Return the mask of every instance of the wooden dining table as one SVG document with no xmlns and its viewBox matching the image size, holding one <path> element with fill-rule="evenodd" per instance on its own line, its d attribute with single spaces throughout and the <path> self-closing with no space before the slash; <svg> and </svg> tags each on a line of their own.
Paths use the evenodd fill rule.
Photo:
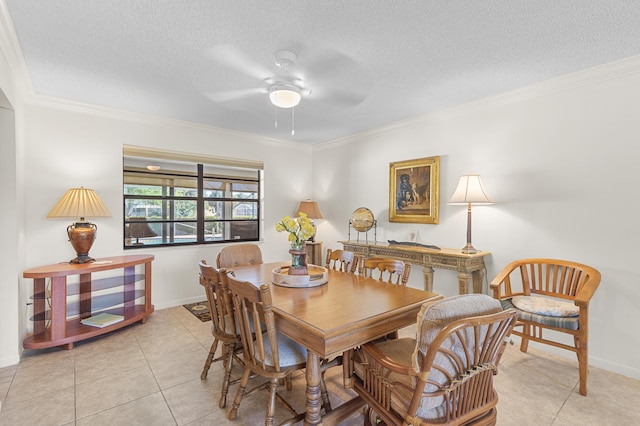
<svg viewBox="0 0 640 426">
<path fill-rule="evenodd" d="M 424 303 L 432 302 L 443 297 L 439 294 L 409 287 L 384 283 L 374 279 L 332 270 L 328 270 L 327 283 L 315 287 L 293 288 L 273 284 L 273 270 L 291 264 L 287 262 L 277 262 L 229 268 L 233 270 L 236 278 L 258 285 L 271 282 L 272 299 L 278 331 L 307 348 L 305 425 L 335 424 L 363 404 L 357 397 L 321 416 L 321 397 L 320 393 L 321 371 L 321 361 L 344 352 L 415 323 L 417 314 Z M 345 377 L 345 386 L 349 386 L 349 377 Z"/>
</svg>

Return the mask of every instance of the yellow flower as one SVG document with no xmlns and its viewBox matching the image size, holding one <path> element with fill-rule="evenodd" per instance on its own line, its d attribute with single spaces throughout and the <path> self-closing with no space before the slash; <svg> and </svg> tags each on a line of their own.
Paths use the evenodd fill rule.
<svg viewBox="0 0 640 426">
<path fill-rule="evenodd" d="M 315 231 L 315 228 L 310 220 L 305 213 L 300 213 L 300 216 L 296 219 L 286 216 L 279 222 L 275 226 L 277 232 L 289 232 L 288 241 L 293 245 L 300 245 L 314 235 Z"/>
</svg>

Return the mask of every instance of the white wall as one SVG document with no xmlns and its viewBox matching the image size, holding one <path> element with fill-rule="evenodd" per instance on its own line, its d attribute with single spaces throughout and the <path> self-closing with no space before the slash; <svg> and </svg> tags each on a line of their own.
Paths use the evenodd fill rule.
<svg viewBox="0 0 640 426">
<path fill-rule="evenodd" d="M 352 137 L 314 146 L 314 197 L 318 201 L 325 219 L 319 222 L 319 236 L 329 248 L 341 248 L 335 241 L 347 239 L 348 219 L 357 207 L 370 207 L 378 221 L 378 240 L 406 240 L 409 228 L 419 228 L 419 242 L 446 247 L 463 247 L 466 240 L 466 207 L 446 205 L 460 176 L 471 171 L 480 174 L 488 192 L 497 204 L 473 208 L 473 243 L 475 247 L 493 253 L 486 259 L 489 281 L 509 262 L 517 258 L 536 257 L 563 258 L 592 265 L 602 272 L 602 282 L 592 301 L 590 309 L 590 361 L 592 365 L 638 378 L 637 355 L 640 351 L 640 335 L 634 325 L 640 322 L 640 273 L 636 265 L 636 247 L 640 234 L 638 227 L 638 168 L 640 123 L 636 114 L 640 109 L 640 59 L 635 59 L 562 78 L 506 96 L 486 100 Z M 440 223 L 436 225 L 388 223 L 388 184 L 389 162 L 440 155 Z M 435 270 L 434 291 L 450 296 L 457 291 L 457 278 L 454 272 Z M 411 286 L 422 287 L 422 272 L 416 267 L 411 276 Z M 573 354 L 561 350 L 563 355 L 575 358 Z"/>
<path fill-rule="evenodd" d="M 18 328 L 15 324 L 15 320 L 18 316 L 19 296 L 19 283 L 18 252 L 16 244 L 18 240 L 18 218 L 16 160 L 15 125 L 15 114 L 3 92 L 0 89 L 0 192 L 3 202 L 0 211 L 0 233 L 3 242 L 0 247 L 0 269 L 3 273 L 3 278 L 0 282 L 0 300 L 7 302 L 0 311 L 0 324 L 14 324 L 14 327 L 3 330 L 0 336 L 0 348 L 6 348 L 11 350 L 0 349 L 0 365 L 13 364 L 18 361 L 17 355 L 19 348 L 19 341 Z"/>
<path fill-rule="evenodd" d="M 20 307 L 25 305 L 25 300 L 21 298 L 19 277 L 24 263 L 24 233 L 23 206 L 21 192 L 17 190 L 21 184 L 21 151 L 16 132 L 15 123 L 21 103 L 15 74 L 9 65 L 9 60 L 6 52 L 0 48 L 0 196 L 2 201 L 0 211 L 0 270 L 2 274 L 0 281 L 0 366 L 15 364 L 19 361 L 19 351 L 21 347 L 21 337 L 18 330 L 27 322 L 18 320 Z M 4 27 L 0 24 L 0 43 L 5 35 Z"/>
</svg>

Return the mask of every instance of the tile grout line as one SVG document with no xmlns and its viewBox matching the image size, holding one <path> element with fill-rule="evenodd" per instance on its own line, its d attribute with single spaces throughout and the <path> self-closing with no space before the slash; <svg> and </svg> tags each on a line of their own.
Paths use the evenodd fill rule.
<svg viewBox="0 0 640 426">
<path fill-rule="evenodd" d="M 172 417 L 175 424 L 178 425 L 178 422 L 174 413 L 167 399 L 155 373 L 150 363 L 146 353 L 139 341 L 138 336 L 134 334 L 135 339 L 148 367 L 152 374 L 164 402 L 168 410 Z M 175 314 L 169 310 L 175 319 L 176 318 Z M 171 390 L 171 387 L 167 388 Z"/>
</svg>

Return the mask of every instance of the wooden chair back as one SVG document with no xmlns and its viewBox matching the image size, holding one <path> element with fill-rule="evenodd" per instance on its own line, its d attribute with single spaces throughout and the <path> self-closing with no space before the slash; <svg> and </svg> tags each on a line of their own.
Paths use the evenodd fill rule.
<svg viewBox="0 0 640 426">
<path fill-rule="evenodd" d="M 373 257 L 375 258 L 361 258 L 358 270 L 359 275 L 376 279 L 390 283 L 406 286 L 409 278 L 411 268 L 411 264 L 395 259 Z"/>
<path fill-rule="evenodd" d="M 215 337 L 223 341 L 235 341 L 240 339 L 236 331 L 234 314 L 226 282 L 226 270 L 214 268 L 203 260 L 199 262 L 200 274 L 200 283 L 204 288 L 212 321 L 212 332 Z"/>
<path fill-rule="evenodd" d="M 275 406 L 277 400 L 283 403 L 294 417 L 281 424 L 293 424 L 300 421 L 304 418 L 304 413 L 298 413 L 283 399 L 277 394 L 276 390 L 281 381 L 285 382 L 288 390 L 291 390 L 291 373 L 306 367 L 307 350 L 303 347 L 277 332 L 269 283 L 265 283 L 258 288 L 249 282 L 236 279 L 229 270 L 227 277 L 229 288 L 240 330 L 243 347 L 244 372 L 231 408 L 228 413 L 228 418 L 233 421 L 236 417 L 243 397 L 254 392 L 246 392 L 247 384 L 251 373 L 269 379 L 269 384 L 260 386 L 254 390 L 265 388 L 269 390 L 269 399 L 267 405 L 265 424 L 274 424 Z"/>
<path fill-rule="evenodd" d="M 264 375 L 281 372 L 280 357 L 278 343 L 278 336 L 272 304 L 270 285 L 266 283 L 257 288 L 253 283 L 236 279 L 231 273 L 227 273 L 227 278 L 230 292 L 239 326 L 244 349 L 243 356 L 245 363 L 252 368 L 254 372 Z M 305 367 L 303 362 L 298 369 Z"/>
<path fill-rule="evenodd" d="M 223 248 L 219 253 L 216 259 L 217 268 L 231 268 L 237 266 L 241 266 L 259 264 L 263 263 L 262 255 L 259 245 L 247 243 L 245 244 L 234 244 Z"/>
<path fill-rule="evenodd" d="M 506 338 L 510 335 L 516 320 L 516 313 L 513 309 L 492 314 L 457 320 L 445 327 L 429 345 L 422 363 L 416 386 L 409 408 L 409 416 L 416 411 L 424 397 L 444 398 L 444 422 L 462 424 L 479 416 L 494 417 L 498 396 L 493 385 L 493 378 L 497 373 L 498 364 L 506 344 Z M 444 380 L 433 379 L 440 375 Z M 456 347 L 465 349 L 456 351 Z"/>
<path fill-rule="evenodd" d="M 334 250 L 330 249 L 327 249 L 326 264 L 326 268 L 340 271 L 352 274 L 356 273 L 357 267 L 357 259 L 353 252 L 338 249 Z"/>
<path fill-rule="evenodd" d="M 223 409 L 226 405 L 228 390 L 231 383 L 231 374 L 236 351 L 240 349 L 241 339 L 237 329 L 226 279 L 226 270 L 222 269 L 218 270 L 203 260 L 199 263 L 200 273 L 200 284 L 204 286 L 212 322 L 211 332 L 214 338 L 201 374 L 201 380 L 206 379 L 212 362 L 223 361 L 224 369 L 219 407 Z M 222 343 L 221 355 L 216 358 L 215 356 L 219 343 Z"/>
<path fill-rule="evenodd" d="M 571 261 L 541 258 L 519 259 L 507 265 L 490 284 L 494 298 L 499 299 L 505 308 L 515 308 L 518 312 L 518 325 L 523 329 L 516 329 L 513 333 L 521 337 L 520 351 L 527 352 L 529 340 L 568 350 L 577 354 L 580 380 L 579 393 L 586 396 L 587 392 L 588 360 L 588 331 L 589 303 L 601 281 L 601 273 L 593 267 Z M 520 310 L 511 301 L 516 296 L 530 296 L 549 297 L 553 300 L 561 299 L 574 304 L 578 309 L 578 316 L 556 317 L 534 314 Z M 551 333 L 543 335 L 542 329 L 552 330 L 573 336 L 573 346 L 562 342 Z"/>
<path fill-rule="evenodd" d="M 550 259 L 521 259 L 513 262 L 505 267 L 493 282 L 501 282 L 507 294 L 512 296 L 520 294 L 527 295 L 535 294 L 554 297 L 574 301 L 576 297 L 587 285 L 597 288 L 600 280 L 600 273 L 595 269 L 589 266 L 569 261 Z"/>
</svg>

